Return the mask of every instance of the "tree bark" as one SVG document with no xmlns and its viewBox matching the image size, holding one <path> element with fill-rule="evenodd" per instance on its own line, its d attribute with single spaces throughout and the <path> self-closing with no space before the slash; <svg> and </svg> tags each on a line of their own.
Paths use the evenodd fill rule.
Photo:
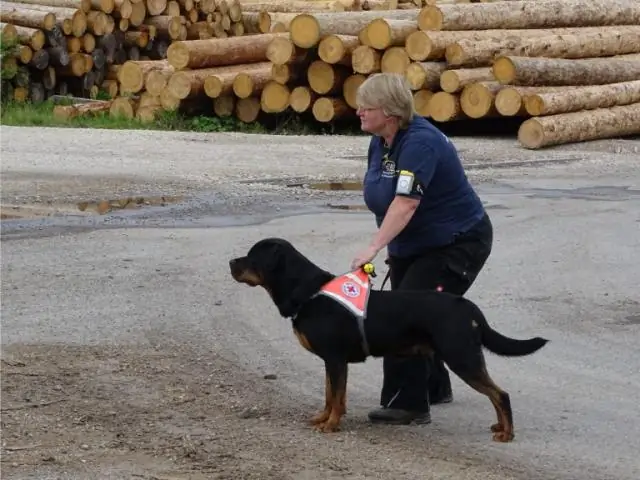
<svg viewBox="0 0 640 480">
<path fill-rule="evenodd" d="M 273 39 L 287 34 L 261 34 L 241 37 L 220 38 L 205 40 L 177 41 L 171 44 L 167 52 L 167 58 L 169 62 L 176 70 L 212 67 L 224 65 L 233 65 L 266 61 L 266 54 L 268 46 Z"/>
<path fill-rule="evenodd" d="M 500 83 L 505 84 L 529 86 L 580 85 L 597 85 L 635 80 L 640 78 L 640 60 L 635 57 L 624 60 L 624 56 L 613 58 L 577 59 L 538 58 L 511 56 L 502 56 L 497 58 L 492 67 L 494 76 Z"/>
<path fill-rule="evenodd" d="M 419 30 L 409 35 L 406 40 L 405 47 L 411 59 L 415 61 L 434 60 L 445 59 L 446 50 L 448 46 L 463 40 L 474 42 L 489 40 L 505 43 L 517 41 L 524 38 L 532 38 L 575 33 L 602 33 L 602 27 L 584 27 L 568 28 L 551 28 L 547 29 L 537 28 L 509 29 L 468 30 L 454 31 L 427 31 Z"/>
<path fill-rule="evenodd" d="M 78 9 L 84 12 L 84 13 L 88 13 L 92 8 L 92 4 L 91 0 L 16 0 L 16 3 L 37 5 L 68 8 Z"/>
<path fill-rule="evenodd" d="M 96 114 L 109 112 L 112 102 L 113 101 L 95 101 L 95 102 L 75 104 L 71 105 L 56 105 L 53 110 L 54 117 L 63 120 L 67 120 L 78 117 L 91 116 Z"/>
<path fill-rule="evenodd" d="M 640 102 L 634 104 L 574 112 L 531 118 L 522 123 L 518 132 L 518 139 L 521 145 L 529 149 L 536 149 L 548 146 L 599 139 L 614 138 L 640 134 Z"/>
<path fill-rule="evenodd" d="M 623 82 L 604 85 L 580 87 L 574 87 L 561 91 L 532 94 L 524 97 L 525 110 L 532 116 L 539 116 L 602 108 L 607 108 L 621 105 L 640 104 L 640 79 L 635 81 Z"/>
<path fill-rule="evenodd" d="M 41 29 L 47 31 L 52 30 L 56 24 L 56 16 L 50 12 L 21 8 L 17 7 L 12 4 L 3 2 L 3 3 L 0 7 L 0 21 L 16 25 L 33 28 Z"/>
<path fill-rule="evenodd" d="M 640 26 L 628 26 L 626 27 L 609 27 L 599 32 L 552 35 L 544 37 L 530 38 L 525 37 L 495 38 L 481 41 L 461 40 L 447 46 L 445 56 L 448 63 L 453 66 L 461 66 L 474 67 L 490 65 L 497 55 L 508 55 L 532 57 L 563 58 L 572 59 L 610 56 L 620 54 L 640 53 Z"/>
<path fill-rule="evenodd" d="M 418 21 L 421 30 L 472 30 L 495 29 L 540 28 L 561 27 L 628 25 L 640 25 L 640 3 L 635 0 L 591 0 L 587 2 L 580 0 L 539 0 L 514 4 L 514 8 L 505 8 L 504 3 L 458 4 L 423 7 L 419 15 Z"/>
</svg>

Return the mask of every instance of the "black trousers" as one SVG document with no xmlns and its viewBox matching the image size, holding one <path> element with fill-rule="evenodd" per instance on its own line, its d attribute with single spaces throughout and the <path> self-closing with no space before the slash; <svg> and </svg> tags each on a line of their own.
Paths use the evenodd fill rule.
<svg viewBox="0 0 640 480">
<path fill-rule="evenodd" d="M 493 229 L 489 216 L 485 215 L 477 224 L 468 231 L 457 236 L 453 243 L 446 246 L 427 250 L 419 255 L 407 258 L 389 257 L 390 281 L 392 289 L 415 289 L 436 290 L 439 286 L 443 290 L 463 296 L 471 286 L 491 253 L 493 238 Z M 425 356 L 387 356 L 383 358 L 383 385 L 381 395 L 381 406 L 386 407 L 424 412 L 429 411 L 430 399 L 440 398 L 451 390 L 449 374 L 443 362 L 436 356 L 433 360 Z"/>
</svg>

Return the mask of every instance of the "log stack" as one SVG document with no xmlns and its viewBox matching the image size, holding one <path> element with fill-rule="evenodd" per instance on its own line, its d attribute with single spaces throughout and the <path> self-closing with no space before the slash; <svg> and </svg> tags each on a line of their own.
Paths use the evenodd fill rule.
<svg viewBox="0 0 640 480">
<path fill-rule="evenodd" d="M 195 3 L 200 10 L 197 19 L 188 18 L 184 0 L 179 0 L 179 20 L 170 24 L 147 19 L 140 25 L 126 29 L 132 39 L 147 26 L 156 26 L 156 38 L 162 29 L 168 39 L 164 54 L 133 56 L 107 67 L 118 93 L 112 111 L 152 119 L 158 111 L 210 107 L 220 117 L 233 115 L 248 123 L 264 116 L 290 111 L 306 115 L 321 123 L 355 117 L 355 92 L 368 75 L 378 72 L 395 72 L 405 76 L 413 92 L 417 113 L 441 123 L 464 119 L 482 121 L 511 116 L 519 124 L 518 140 L 527 149 L 591 139 L 640 134 L 640 3 L 636 0 L 418 0 L 234 0 L 243 14 L 236 32 L 212 32 L 215 15 L 202 13 L 205 0 Z M 69 5 L 82 3 L 75 0 L 28 0 Z M 107 0 L 91 0 L 91 12 L 97 4 Z M 159 17 L 175 19 L 164 11 Z M 130 0 L 112 0 L 121 4 Z M 214 8 L 222 2 L 213 0 Z"/>
<path fill-rule="evenodd" d="M 0 3 L 0 15 L 3 43 L 15 45 L 10 54 L 4 55 L 3 64 L 8 67 L 3 75 L 3 98 L 8 96 L 14 100 L 39 102 L 55 94 L 95 98 L 101 89 L 112 98 L 119 94 L 118 69 L 129 60 L 142 61 L 164 60 L 170 43 L 180 40 L 210 38 L 224 38 L 246 34 L 240 0 L 7 0 Z"/>
</svg>

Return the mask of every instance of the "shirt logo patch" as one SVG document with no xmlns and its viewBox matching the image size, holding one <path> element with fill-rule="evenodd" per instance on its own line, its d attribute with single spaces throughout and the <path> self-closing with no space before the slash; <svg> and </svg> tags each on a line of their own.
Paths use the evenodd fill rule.
<svg viewBox="0 0 640 480">
<path fill-rule="evenodd" d="M 388 154 L 385 154 L 382 160 L 382 177 L 387 178 L 393 178 L 396 173 L 396 164 L 393 160 L 389 159 Z"/>
</svg>

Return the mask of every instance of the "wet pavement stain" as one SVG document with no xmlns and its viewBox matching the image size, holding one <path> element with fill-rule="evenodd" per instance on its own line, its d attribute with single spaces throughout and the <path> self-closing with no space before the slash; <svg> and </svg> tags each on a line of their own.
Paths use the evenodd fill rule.
<svg viewBox="0 0 640 480">
<path fill-rule="evenodd" d="M 166 206 L 170 204 L 179 203 L 186 199 L 182 196 L 131 196 L 123 198 L 106 199 L 95 201 L 84 201 L 77 203 L 78 210 L 82 212 L 87 212 L 102 215 L 118 210 L 131 209 L 137 209 L 148 206 Z"/>
<path fill-rule="evenodd" d="M 335 182 L 299 183 L 293 183 L 286 185 L 289 187 L 299 187 L 307 189 L 329 191 L 362 191 L 363 187 L 362 182 L 356 181 L 333 181 Z"/>
<path fill-rule="evenodd" d="M 593 186 L 591 187 L 583 187 L 572 189 L 546 189 L 538 188 L 527 190 L 530 192 L 527 196 L 531 198 L 564 199 L 573 199 L 603 201 L 621 201 L 633 199 L 635 197 L 640 197 L 640 190 L 634 189 L 628 186 Z"/>
</svg>

